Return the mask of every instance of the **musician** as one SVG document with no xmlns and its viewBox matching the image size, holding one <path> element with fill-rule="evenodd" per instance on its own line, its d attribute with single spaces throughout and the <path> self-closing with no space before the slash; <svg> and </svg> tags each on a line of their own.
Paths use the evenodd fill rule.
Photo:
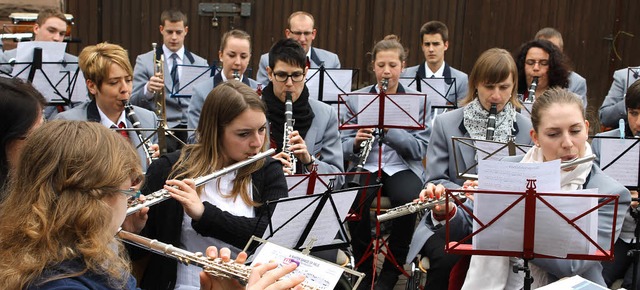
<svg viewBox="0 0 640 290">
<path fill-rule="evenodd" d="M 126 50 L 116 44 L 100 43 L 93 46 L 87 46 L 80 52 L 79 63 L 80 67 L 83 72 L 91 101 L 61 113 L 54 118 L 58 119 L 75 120 L 97 122 L 108 128 L 133 128 L 131 121 L 125 116 L 123 103 L 130 99 L 132 87 L 132 68 Z M 141 128 L 155 128 L 157 120 L 154 113 L 141 107 L 133 106 L 135 113 L 139 118 Z M 137 149 L 143 170 L 147 170 L 147 155 L 134 131 L 119 131 L 121 135 L 129 140 Z M 145 138 L 151 137 L 152 132 L 141 132 Z M 158 156 L 157 145 L 153 145 L 149 150 L 155 151 Z M 151 140 L 154 144 L 158 138 L 154 135 Z"/>
<path fill-rule="evenodd" d="M 27 137 L 36 129 L 44 123 L 43 110 L 46 103 L 44 98 L 31 84 L 15 78 L 0 78 L 0 89 L 3 93 L 0 96 L 0 132 L 0 199 L 2 199 L 5 186 L 8 182 L 8 177 L 17 166 L 18 158 Z"/>
<path fill-rule="evenodd" d="M 575 93 L 580 96 L 583 102 L 586 110 L 587 104 L 587 88 L 586 79 L 574 71 L 569 71 L 568 80 L 568 85 L 567 90 Z M 551 27 L 546 27 L 539 30 L 536 34 L 534 39 L 543 39 L 549 41 L 557 47 L 562 54 L 563 52 L 563 41 L 562 34 L 557 30 Z"/>
<path fill-rule="evenodd" d="M 455 90 L 452 90 L 448 97 L 453 100 L 461 99 L 467 94 L 468 84 L 468 78 L 466 74 L 448 65 L 444 60 L 445 54 L 449 45 L 449 31 L 447 26 L 443 23 L 439 21 L 430 21 L 422 25 L 420 30 L 421 40 L 421 48 L 425 58 L 425 62 L 421 64 L 407 68 L 402 72 L 401 77 L 411 77 L 428 78 L 435 77 L 439 78 L 456 79 Z"/>
<path fill-rule="evenodd" d="M 323 63 L 325 68 L 335 68 L 339 69 L 341 66 L 339 58 L 336 54 L 323 49 L 312 47 L 312 43 L 316 36 L 317 32 L 315 25 L 315 19 L 310 13 L 302 11 L 296 11 L 290 15 L 287 21 L 288 27 L 284 30 L 286 38 L 295 40 L 303 47 L 306 57 L 306 68 L 319 68 Z M 257 73 L 256 80 L 266 86 L 270 80 L 267 68 L 271 63 L 268 52 L 260 56 L 259 69 Z"/>
<path fill-rule="evenodd" d="M 187 128 L 187 112 L 189 104 L 189 98 L 172 98 L 171 93 L 179 89 L 180 83 L 181 68 L 175 65 L 196 65 L 207 66 L 207 60 L 186 49 L 184 41 L 189 30 L 187 17 L 183 12 L 176 10 L 166 10 L 161 13 L 159 30 L 163 37 L 163 45 L 157 47 L 155 51 L 151 51 L 137 56 L 134 71 L 134 81 L 131 99 L 132 104 L 154 111 L 157 110 L 153 95 L 163 90 L 166 101 L 165 114 L 168 127 Z M 164 71 L 162 76 L 155 74 L 153 55 L 158 59 L 164 54 Z M 173 138 L 167 138 L 167 150 L 170 152 L 181 147 L 181 143 Z M 173 131 L 175 135 L 185 142 L 187 138 L 187 133 L 182 131 Z M 178 70 L 172 75 L 174 67 Z M 187 85 L 184 79 L 181 85 Z"/>
<path fill-rule="evenodd" d="M 208 80 L 196 85 L 188 108 L 188 128 L 196 128 L 199 120 L 202 107 L 206 97 L 213 88 L 219 84 L 228 80 L 234 79 L 234 72 L 236 72 L 240 81 L 254 89 L 257 89 L 259 83 L 252 79 L 245 76 L 245 72 L 248 66 L 251 56 L 251 36 L 245 31 L 235 29 L 224 33 L 221 39 L 218 55 L 222 68 L 221 72 L 212 77 Z"/>
<path fill-rule="evenodd" d="M 67 29 L 67 20 L 64 14 L 60 10 L 48 8 L 49 9 L 44 9 L 39 12 L 33 28 L 33 33 L 34 41 L 47 41 L 60 42 L 64 41 Z M 17 52 L 17 49 L 13 49 L 9 50 L 6 50 L 0 59 L 1 64 L 8 64 L 12 59 L 15 60 Z M 0 65 L 0 72 L 7 74 L 11 74 L 14 66 L 6 65 Z M 66 52 L 63 59 L 64 62 L 77 62 L 78 58 Z M 78 67 L 74 64 L 64 69 L 72 70 L 74 71 Z"/>
<path fill-rule="evenodd" d="M 536 39 L 525 43 L 521 46 L 518 53 L 515 58 L 518 69 L 518 93 L 523 95 L 524 99 L 527 99 L 529 94 L 528 90 L 534 77 L 538 77 L 538 84 L 535 92 L 535 96 L 539 96 L 549 88 L 557 86 L 563 88 L 568 88 L 570 66 L 569 68 L 567 59 L 555 45 L 547 40 L 540 39 Z"/>
<path fill-rule="evenodd" d="M 0 261 L 0 289 L 136 289 L 136 281 L 129 273 L 130 269 L 128 257 L 121 242 L 114 238 L 120 227 L 131 231 L 144 222 L 144 215 L 125 218 L 128 199 L 134 195 L 143 178 L 142 172 L 133 147 L 111 131 L 96 123 L 72 121 L 54 121 L 44 125 L 28 138 L 16 172 L 22 178 L 16 178 L 8 191 L 8 195 L 0 205 L 0 252 L 3 257 Z M 293 267 L 274 270 L 272 265 L 267 264 L 253 269 L 246 289 L 263 289 L 285 274 L 291 271 Z M 211 277 L 202 273 L 203 289 L 242 289 L 235 280 Z M 273 284 L 272 289 L 288 289 L 302 281 L 299 276 Z M 220 256 L 225 262 L 230 260 L 229 249 L 220 249 Z M 216 249 L 212 248 L 207 251 L 209 257 L 217 257 Z M 247 254 L 239 255 L 238 262 L 244 262 Z"/>
<path fill-rule="evenodd" d="M 603 276 L 607 286 L 610 287 L 618 279 L 624 279 L 622 287 L 627 289 L 631 289 L 633 272 L 632 265 L 634 257 L 626 254 L 631 250 L 635 248 L 635 236 L 636 222 L 632 214 L 637 214 L 638 201 L 632 201 L 631 206 L 626 213 L 619 238 L 616 240 L 614 250 L 614 261 L 603 261 Z M 640 133 L 640 80 L 633 83 L 628 89 L 625 98 L 624 103 L 627 110 L 627 118 L 628 122 L 625 122 L 624 132 L 624 136 L 638 136 Z M 597 156 L 594 163 L 601 167 L 600 158 L 602 152 L 601 139 L 593 138 L 592 145 L 593 153 Z M 620 137 L 620 128 L 597 134 L 599 136 Z M 638 190 L 634 190 L 630 192 L 633 198 L 638 198 Z M 638 286 L 635 290 L 640 289 Z"/>
<path fill-rule="evenodd" d="M 193 180 L 189 179 L 207 175 L 263 151 L 266 138 L 266 108 L 253 89 L 238 81 L 230 80 L 219 85 L 211 91 L 205 101 L 196 132 L 197 143 L 186 145 L 182 150 L 167 154 L 153 162 L 146 174 L 147 180 L 142 192 L 148 194 L 164 188 L 171 192 L 172 198 L 152 207 L 149 212 L 149 218 L 142 234 L 166 243 L 178 245 L 191 252 L 204 252 L 207 245 L 226 246 L 237 254 L 252 235 L 261 236 L 265 230 L 269 219 L 265 216 L 269 210 L 264 202 L 287 196 L 287 188 L 280 162 L 269 158 L 257 162 L 223 176 L 217 180 L 195 189 Z M 151 255 L 139 285 L 145 289 L 162 289 L 178 287 L 198 288 L 197 278 L 199 270 L 156 255 Z M 131 252 L 134 259 L 142 258 L 140 253 Z"/>
<path fill-rule="evenodd" d="M 583 104 L 578 96 L 561 88 L 553 88 L 548 90 L 534 102 L 531 117 L 533 125 L 530 134 L 535 145 L 523 156 L 506 157 L 506 160 L 516 162 L 531 162 L 535 163 L 559 159 L 566 161 L 590 155 L 593 151 L 587 141 L 589 124 L 585 117 Z M 614 211 L 615 204 L 605 205 L 598 210 L 598 244 L 607 250 L 610 241 L 612 231 L 614 231 L 616 240 L 620 233 L 625 213 L 630 203 L 630 194 L 626 188 L 602 172 L 594 162 L 587 162 L 561 171 L 561 186 L 563 190 L 573 190 L 595 188 L 601 193 L 618 194 L 618 212 Z M 485 257 L 476 263 L 473 255 L 463 289 L 477 289 L 489 287 L 493 289 L 521 289 L 523 280 L 521 275 L 512 272 L 510 257 Z M 595 283 L 606 286 L 602 274 L 602 267 L 599 261 L 536 258 L 530 261 L 530 266 L 534 275 L 534 287 L 543 286 L 560 278 L 578 275 Z M 456 210 L 453 206 L 454 214 L 450 221 L 454 227 L 464 228 L 467 233 L 471 233 L 472 223 L 464 210 Z M 443 194 L 445 188 L 439 185 L 429 187 L 420 195 L 425 197 Z M 453 215 L 444 212 L 444 205 L 434 210 L 445 216 Z M 616 224 L 612 224 L 613 215 L 616 215 Z M 468 200 L 467 206 L 473 207 L 472 201 Z"/>
<path fill-rule="evenodd" d="M 520 106 L 516 96 L 518 75 L 516 65 L 510 54 L 505 49 L 493 48 L 482 53 L 474 65 L 469 77 L 469 87 L 467 95 L 461 102 L 462 107 L 435 117 L 430 145 L 427 151 L 427 189 L 435 184 L 447 188 L 458 189 L 464 185 L 465 180 L 457 177 L 457 169 L 465 170 L 477 162 L 475 150 L 468 146 L 454 146 L 451 137 L 463 137 L 484 140 L 486 136 L 489 111 L 492 104 L 496 104 L 496 120 L 493 140 L 507 143 L 509 136 L 515 136 L 515 144 L 530 144 L 531 140 L 528 133 L 531 128 L 531 122 L 515 110 Z M 407 261 L 410 262 L 419 252 L 430 259 L 429 278 L 424 286 L 429 289 L 447 289 L 449 282 L 449 274 L 453 265 L 458 261 L 459 256 L 444 253 L 445 236 L 444 228 L 434 229 L 444 217 L 432 217 L 432 213 L 428 212 L 419 223 L 413 235 Z M 457 166 L 454 154 L 458 154 Z"/>
<path fill-rule="evenodd" d="M 625 119 L 627 112 L 624 99 L 629 85 L 628 82 L 632 83 L 639 79 L 640 79 L 640 68 L 635 68 L 629 71 L 629 68 L 623 68 L 615 71 L 613 75 L 613 81 L 609 90 L 599 110 L 599 118 L 602 126 L 617 128 L 619 119 Z"/>
<path fill-rule="evenodd" d="M 375 180 L 378 175 L 378 169 L 382 170 L 382 193 L 390 198 L 392 206 L 397 206 L 407 203 L 415 198 L 414 193 L 419 191 L 424 181 L 424 170 L 422 162 L 426 152 L 430 133 L 430 102 L 427 98 L 426 111 L 424 101 L 420 102 L 420 121 L 426 113 L 425 123 L 427 128 L 421 130 L 395 129 L 385 128 L 382 151 L 383 168 L 379 168 L 378 160 L 379 150 L 377 138 L 364 166 L 370 177 L 368 180 Z M 387 94 L 420 93 L 409 88 L 403 87 L 398 81 L 403 68 L 406 57 L 405 50 L 395 35 L 388 35 L 373 47 L 371 64 L 377 80 L 376 84 L 357 91 L 358 92 L 378 94 L 381 90 L 383 78 L 388 80 Z M 393 220 L 393 227 L 389 239 L 389 249 L 393 254 L 397 261 L 404 261 L 406 256 L 413 226 L 406 226 L 415 224 L 415 215 L 410 215 Z M 359 161 L 361 144 L 373 137 L 374 128 L 342 131 L 342 148 L 347 160 L 355 163 Z M 370 240 L 369 204 L 366 204 L 360 222 L 350 224 L 352 236 L 352 243 L 356 260 L 360 261 Z M 384 263 L 376 285 L 376 289 L 391 289 L 396 283 L 400 272 L 388 258 Z M 371 257 L 367 257 L 358 270 L 371 277 L 372 266 Z M 349 111 L 346 116 L 350 123 L 356 124 L 357 120 Z M 370 287 L 371 279 L 365 279 L 364 287 Z M 348 100 L 350 107 L 355 108 L 355 101 Z"/>
<path fill-rule="evenodd" d="M 270 81 L 263 91 L 262 99 L 266 105 L 268 112 L 270 147 L 280 152 L 273 157 L 282 162 L 286 173 L 292 173 L 287 168 L 291 167 L 291 162 L 289 154 L 282 152 L 284 139 L 283 133 L 286 120 L 285 115 L 285 101 L 286 91 L 291 93 L 293 103 L 292 107 L 293 131 L 287 136 L 289 149 L 297 159 L 296 174 L 309 173 L 315 166 L 318 173 L 339 173 L 344 171 L 343 159 L 338 128 L 338 118 L 335 108 L 314 99 L 310 98 L 308 89 L 304 82 L 307 71 L 305 64 L 305 53 L 301 45 L 293 39 L 284 39 L 275 43 L 269 52 L 267 72 Z M 338 180 L 336 184 L 337 188 L 341 187 L 342 181 Z"/>
</svg>

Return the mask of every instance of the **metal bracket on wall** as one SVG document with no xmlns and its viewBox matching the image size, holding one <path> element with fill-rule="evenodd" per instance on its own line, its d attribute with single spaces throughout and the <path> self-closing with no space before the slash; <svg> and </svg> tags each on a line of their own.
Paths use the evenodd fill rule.
<svg viewBox="0 0 640 290">
<path fill-rule="evenodd" d="M 211 16 L 230 17 L 238 15 L 244 17 L 249 17 L 251 14 L 251 2 L 244 2 L 242 3 L 224 3 L 199 3 L 199 7 L 198 12 L 200 16 Z"/>
</svg>

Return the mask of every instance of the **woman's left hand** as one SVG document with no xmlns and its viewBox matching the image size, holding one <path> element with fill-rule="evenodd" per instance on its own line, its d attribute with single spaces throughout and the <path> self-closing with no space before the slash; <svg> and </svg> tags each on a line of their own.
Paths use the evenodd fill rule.
<svg viewBox="0 0 640 290">
<path fill-rule="evenodd" d="M 164 188 L 170 193 L 171 197 L 175 199 L 183 206 L 185 213 L 195 221 L 197 221 L 201 218 L 204 211 L 204 205 L 200 199 L 196 191 L 194 181 L 191 179 L 177 180 L 167 180 Z"/>
<path fill-rule="evenodd" d="M 149 207 L 144 207 L 139 211 L 126 217 L 122 225 L 122 229 L 129 232 L 137 234 L 141 232 L 145 225 L 148 218 L 147 214 L 149 210 Z"/>
</svg>

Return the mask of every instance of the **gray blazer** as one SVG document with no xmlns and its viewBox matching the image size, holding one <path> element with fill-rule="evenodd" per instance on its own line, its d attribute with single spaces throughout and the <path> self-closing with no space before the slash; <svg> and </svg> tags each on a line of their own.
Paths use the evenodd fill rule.
<svg viewBox="0 0 640 290">
<path fill-rule="evenodd" d="M 101 120 L 95 100 L 94 100 L 75 107 L 72 109 L 58 114 L 54 119 L 100 122 Z M 140 107 L 133 106 L 135 112 L 139 119 L 141 128 L 156 128 L 157 120 L 155 113 Z M 137 148 L 137 150 L 143 170 L 146 171 L 147 167 L 146 155 L 143 148 L 140 145 L 140 140 L 134 131 L 129 131 L 128 134 L 133 146 Z M 143 131 L 142 133 L 145 138 L 148 138 L 154 132 L 148 131 Z M 151 139 L 151 143 L 157 143 L 157 136 L 153 135 Z M 126 124 L 127 128 L 133 128 L 131 122 L 127 119 Z"/>
<path fill-rule="evenodd" d="M 317 157 L 317 172 L 321 174 L 326 173 L 340 173 L 344 172 L 344 160 L 342 152 L 340 149 L 340 134 L 338 128 L 338 116 L 335 108 L 319 101 L 309 98 L 309 103 L 313 111 L 315 116 L 308 130 L 304 139 L 308 150 L 310 154 Z M 338 184 L 344 183 L 338 179 Z"/>
<path fill-rule="evenodd" d="M 3 54 L 0 54 L 0 72 L 6 74 L 10 75 L 13 70 L 13 66 L 8 64 L 10 60 L 15 59 L 17 53 L 17 49 L 5 50 Z M 74 72 L 78 67 L 78 58 L 75 56 L 65 52 L 63 59 L 63 71 L 70 71 Z M 64 62 L 74 63 L 65 65 Z"/>
<path fill-rule="evenodd" d="M 468 78 L 467 74 L 449 66 L 445 61 L 445 67 L 443 73 L 443 78 L 454 78 L 456 81 L 455 90 L 450 92 L 448 96 L 449 100 L 457 99 L 458 102 L 462 99 L 466 97 L 468 90 Z M 426 78 L 426 68 L 424 62 L 419 65 L 414 66 L 406 68 L 402 73 L 400 77 L 415 77 Z"/>
<path fill-rule="evenodd" d="M 219 72 L 213 77 L 209 78 L 209 80 L 200 83 L 194 87 L 194 92 L 191 98 L 190 103 L 188 107 L 188 128 L 196 129 L 198 124 L 201 112 L 206 98 L 211 90 L 219 84 L 222 83 L 222 78 Z M 253 89 L 257 89 L 259 83 L 252 79 L 245 77 L 241 81 Z M 189 134 L 191 137 L 194 133 L 194 131 L 190 131 Z"/>
<path fill-rule="evenodd" d="M 587 88 L 586 79 L 580 75 L 573 71 L 570 71 L 568 78 L 568 86 L 567 90 L 576 94 L 582 98 L 584 108 L 586 109 L 588 104 L 587 93 Z"/>
<path fill-rule="evenodd" d="M 610 243 L 610 236 L 614 225 L 611 223 L 613 215 L 616 215 L 615 234 L 615 239 L 617 239 L 621 230 L 625 214 L 630 204 L 631 197 L 627 189 L 605 174 L 594 164 L 583 188 L 598 188 L 600 193 L 607 194 L 617 194 L 620 196 L 618 202 L 619 207 L 617 212 L 614 211 L 614 205 L 610 204 L 602 207 L 598 211 L 599 220 L 598 225 L 598 244 L 607 250 Z M 551 281 L 557 280 L 559 278 L 580 275 L 584 278 L 605 286 L 602 276 L 602 267 L 599 261 L 555 259 L 547 259 L 537 258 L 531 261 L 549 273 Z M 431 219 L 423 218 L 414 233 L 409 254 L 407 259 L 410 260 L 419 252 L 423 244 L 433 233 L 435 229 L 431 223 Z M 458 209 L 454 218 L 450 220 L 450 228 L 460 229 L 468 234 L 472 232 L 472 220 L 464 210 Z M 519 162 L 524 156 L 515 156 L 504 158 L 509 161 Z M 473 203 L 468 200 L 464 205 L 473 209 Z M 425 217 L 431 215 L 427 211 Z"/>
<path fill-rule="evenodd" d="M 389 129 L 385 135 L 383 143 L 396 151 L 402 159 L 403 163 L 415 174 L 423 181 L 425 177 L 424 168 L 422 161 L 426 154 L 431 132 L 431 102 L 427 97 L 426 114 L 422 102 L 420 106 L 420 119 L 425 116 L 425 129 L 421 130 L 395 129 Z M 357 130 L 343 130 L 341 135 L 342 141 L 342 148 L 346 160 L 351 161 L 353 165 L 358 162 L 360 156 L 353 152 L 355 137 Z M 403 87 L 399 83 L 398 93 L 410 93 L 421 94 L 413 89 Z M 377 93 L 373 85 L 356 91 L 362 93 Z M 351 108 L 355 108 L 354 99 L 348 99 L 347 102 Z M 352 124 L 357 124 L 357 117 L 347 123 Z M 353 116 L 349 111 L 346 115 L 347 120 Z M 370 154 L 369 158 L 373 158 Z"/>
<path fill-rule="evenodd" d="M 447 188 L 456 188 L 461 187 L 465 180 L 457 177 L 456 165 L 454 155 L 454 150 L 458 160 L 458 168 L 461 170 L 467 169 L 476 163 L 475 150 L 469 146 L 458 146 L 454 149 L 451 137 L 464 137 L 471 138 L 463 123 L 463 108 L 457 109 L 440 115 L 436 117 L 434 122 L 431 143 L 427 151 L 427 159 L 426 168 L 428 168 L 426 181 L 437 184 L 441 184 Z M 532 144 L 529 133 L 532 127 L 530 119 L 525 117 L 517 112 L 514 127 L 515 142 L 519 144 Z M 477 171 L 473 170 L 468 173 L 474 173 Z"/>
<path fill-rule="evenodd" d="M 627 84 L 628 68 L 624 68 L 615 71 L 613 77 L 613 81 L 607 95 L 599 109 L 599 116 L 601 124 L 608 127 L 617 127 L 618 125 L 619 119 L 623 119 L 627 122 L 627 117 L 626 106 L 624 100 L 624 96 L 629 85 Z M 629 81 L 634 82 L 640 78 L 640 75 L 629 74 Z"/>
<path fill-rule="evenodd" d="M 149 110 L 154 111 L 155 107 L 152 94 L 148 94 L 143 90 L 150 77 L 154 75 L 154 70 L 153 51 L 148 52 L 137 56 L 134 71 L 133 89 L 131 97 L 131 103 Z M 165 60 L 164 73 L 166 106 L 165 110 L 168 126 L 173 127 L 180 125 L 187 125 L 187 112 L 190 100 L 187 98 L 171 98 L 170 96 L 173 85 L 173 80 L 169 77 L 171 68 L 167 65 Z M 185 49 L 183 64 L 188 65 L 208 65 L 207 61 Z M 163 53 L 162 46 L 158 46 L 155 53 L 159 55 Z"/>
<path fill-rule="evenodd" d="M 310 68 L 319 68 L 321 63 L 324 62 L 325 68 L 341 68 L 340 60 L 336 54 L 322 49 L 311 47 Z M 256 77 L 257 82 L 261 83 L 265 86 L 267 86 L 269 82 L 266 69 L 269 65 L 269 55 L 270 54 L 266 53 L 260 56 L 259 68 Z"/>
</svg>

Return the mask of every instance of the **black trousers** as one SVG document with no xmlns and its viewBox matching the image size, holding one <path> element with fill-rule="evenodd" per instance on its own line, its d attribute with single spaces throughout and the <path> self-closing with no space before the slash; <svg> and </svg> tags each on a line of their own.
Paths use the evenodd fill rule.
<svg viewBox="0 0 640 290">
<path fill-rule="evenodd" d="M 603 276 L 607 286 L 610 286 L 618 279 L 624 278 L 623 287 L 631 290 L 633 273 L 633 257 L 627 255 L 629 250 L 633 249 L 634 243 L 627 243 L 620 239 L 618 239 L 614 246 L 614 261 L 602 261 L 603 271 Z M 634 290 L 640 290 L 640 282 L 637 278 L 636 289 Z"/>
<path fill-rule="evenodd" d="M 360 177 L 362 181 L 369 179 L 369 185 L 382 183 L 382 195 L 387 196 L 390 200 L 392 206 L 396 207 L 412 201 L 417 198 L 422 187 L 422 180 L 410 170 L 405 170 L 396 173 L 390 176 L 383 172 L 380 182 L 376 181 L 378 172 L 373 172 L 368 174 L 368 178 L 364 176 Z M 353 208 L 356 209 L 361 206 L 362 218 L 358 221 L 349 223 L 352 241 L 352 245 L 356 261 L 361 261 L 365 250 L 372 238 L 371 232 L 370 213 L 369 209 L 371 204 L 376 197 L 377 189 L 370 189 L 365 193 L 361 193 L 354 204 Z M 401 267 L 405 262 L 414 228 L 416 215 L 412 214 L 392 220 L 392 229 L 389 235 L 388 243 L 390 251 L 393 255 Z M 372 257 L 368 257 L 361 265 L 358 269 L 366 274 L 370 274 L 372 269 Z M 396 269 L 392 262 L 385 260 L 381 271 L 390 271 L 395 272 L 399 275 L 400 271 Z M 363 204 L 359 204 L 361 194 L 365 194 L 368 198 Z"/>
</svg>

